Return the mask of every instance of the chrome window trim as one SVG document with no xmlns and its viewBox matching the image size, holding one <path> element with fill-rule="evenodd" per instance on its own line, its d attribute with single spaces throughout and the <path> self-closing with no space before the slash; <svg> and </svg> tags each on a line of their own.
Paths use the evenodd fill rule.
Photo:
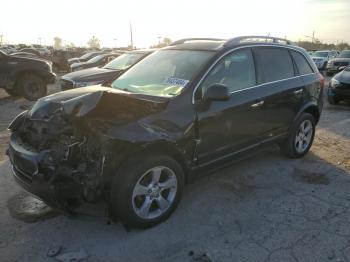
<svg viewBox="0 0 350 262">
<path fill-rule="evenodd" d="M 203 75 L 195 87 L 192 93 L 192 103 L 194 106 L 195 102 L 195 94 L 197 90 L 202 83 L 204 79 L 209 73 L 216 64 L 225 56 L 237 50 L 246 48 L 261 47 L 270 47 L 281 48 L 290 49 L 294 51 L 298 52 L 303 55 L 303 56 L 309 63 L 309 59 L 305 56 L 305 54 L 296 48 L 293 48 L 293 46 L 289 46 L 269 45 L 258 45 L 254 44 L 256 45 L 248 45 L 239 47 L 229 50 L 223 54 L 217 59 L 215 61 L 208 69 Z M 304 76 L 316 74 L 315 70 L 311 65 L 313 72 L 313 73 L 302 75 L 296 76 L 289 78 L 268 82 L 250 87 L 230 92 L 230 94 L 240 92 L 244 90 L 251 89 L 265 85 L 269 84 L 283 81 L 298 78 Z"/>
<path fill-rule="evenodd" d="M 276 83 L 289 80 L 294 79 L 301 77 L 310 75 L 314 75 L 316 73 L 309 73 L 311 74 L 306 74 L 292 77 L 279 80 L 275 80 L 275 81 L 268 82 L 250 87 L 239 89 L 241 90 L 231 91 L 230 94 L 231 94 L 243 91 L 248 89 L 252 89 L 257 87 L 264 86 L 264 85 Z"/>
</svg>

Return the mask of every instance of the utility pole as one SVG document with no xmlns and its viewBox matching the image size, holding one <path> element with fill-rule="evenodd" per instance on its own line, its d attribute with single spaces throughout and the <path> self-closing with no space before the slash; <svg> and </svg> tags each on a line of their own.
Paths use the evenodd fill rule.
<svg viewBox="0 0 350 262">
<path fill-rule="evenodd" d="M 156 37 L 158 38 L 158 44 L 160 44 L 161 38 L 161 36 Z"/>
<path fill-rule="evenodd" d="M 313 44 L 315 41 L 315 32 L 314 30 L 312 36 L 307 36 L 305 37 L 311 38 Z"/>
<path fill-rule="evenodd" d="M 0 38 L 0 46 L 2 46 L 3 39 L 3 35 L 1 33 Z"/>
<path fill-rule="evenodd" d="M 41 45 L 41 37 L 38 38 L 39 45 Z"/>
<path fill-rule="evenodd" d="M 134 49 L 133 38 L 132 26 L 131 21 L 129 22 L 130 28 L 130 34 L 131 48 Z"/>
<path fill-rule="evenodd" d="M 119 39 L 115 38 L 114 40 L 115 48 L 117 48 L 117 40 Z"/>
</svg>

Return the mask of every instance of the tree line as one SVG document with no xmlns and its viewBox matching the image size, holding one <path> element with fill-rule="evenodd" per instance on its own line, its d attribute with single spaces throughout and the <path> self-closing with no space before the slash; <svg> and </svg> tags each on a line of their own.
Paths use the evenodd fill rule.
<svg viewBox="0 0 350 262">
<path fill-rule="evenodd" d="M 297 45 L 305 49 L 310 51 L 321 50 L 337 50 L 341 51 L 344 50 L 348 50 L 350 49 L 350 45 L 349 44 L 345 42 L 337 43 L 338 44 L 332 43 L 322 43 L 320 40 L 316 39 L 312 42 L 308 41 L 300 41 L 296 42 Z M 163 39 L 158 42 L 158 44 L 152 45 L 151 44 L 150 48 L 161 48 L 166 46 L 170 44 L 172 41 L 169 37 L 164 37 Z M 97 49 L 100 48 L 100 41 L 97 37 L 93 36 L 87 43 L 88 47 Z M 55 49 L 59 49 L 63 47 L 62 40 L 60 37 L 54 37 L 54 47 Z M 65 45 L 68 47 L 75 47 L 74 43 L 69 43 Z"/>
</svg>

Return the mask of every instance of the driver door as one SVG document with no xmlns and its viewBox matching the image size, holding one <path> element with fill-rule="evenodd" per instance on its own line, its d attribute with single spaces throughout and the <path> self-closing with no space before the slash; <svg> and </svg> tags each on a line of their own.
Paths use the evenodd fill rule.
<svg viewBox="0 0 350 262">
<path fill-rule="evenodd" d="M 197 91 L 202 95 L 208 87 L 215 83 L 225 84 L 231 93 L 229 101 L 212 101 L 206 110 L 197 110 L 199 135 L 200 141 L 197 152 L 197 156 L 199 165 L 204 165 L 213 161 L 230 156 L 235 152 L 253 145 L 259 141 L 266 125 L 262 116 L 263 104 L 260 103 L 261 93 L 255 91 L 256 81 L 256 77 L 254 61 L 251 48 L 246 48 L 230 53 L 215 65 Z"/>
</svg>

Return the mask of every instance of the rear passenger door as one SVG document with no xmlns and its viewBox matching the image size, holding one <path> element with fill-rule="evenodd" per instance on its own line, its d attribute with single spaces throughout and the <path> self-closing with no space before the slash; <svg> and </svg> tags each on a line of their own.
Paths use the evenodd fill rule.
<svg viewBox="0 0 350 262">
<path fill-rule="evenodd" d="M 264 140 L 286 133 L 288 131 L 289 127 L 300 107 L 303 93 L 303 82 L 300 77 L 296 76 L 296 69 L 289 51 L 289 49 L 272 47 L 256 47 L 254 49 L 258 78 L 258 85 L 260 85 L 260 90 L 263 94 L 264 98 L 261 99 L 264 101 L 263 113 L 266 127 L 264 128 L 266 132 L 262 135 Z"/>
<path fill-rule="evenodd" d="M 319 96 L 319 92 L 321 91 L 320 86 L 318 81 L 315 81 L 315 74 L 316 74 L 307 60 L 304 55 L 303 55 L 299 52 L 290 50 L 290 52 L 294 61 L 297 70 L 296 74 L 300 77 L 303 82 L 303 89 L 302 87 L 303 92 L 301 93 L 299 97 L 300 101 L 298 101 L 302 104 L 313 99 L 317 99 Z M 300 105 L 299 109 L 302 106 Z"/>
</svg>

